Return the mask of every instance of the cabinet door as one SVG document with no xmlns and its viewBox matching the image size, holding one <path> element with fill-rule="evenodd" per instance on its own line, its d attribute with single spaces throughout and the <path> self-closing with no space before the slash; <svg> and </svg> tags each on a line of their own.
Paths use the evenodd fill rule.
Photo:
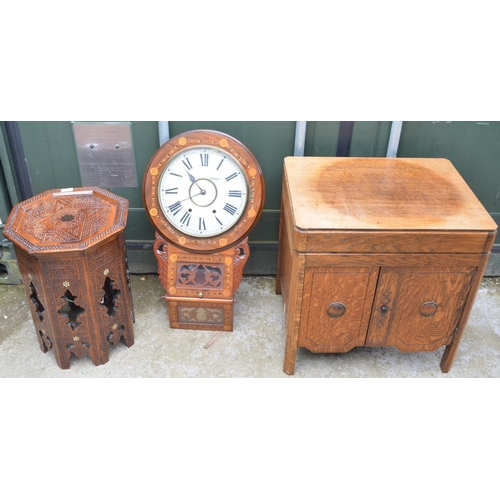
<svg viewBox="0 0 500 500">
<path fill-rule="evenodd" d="M 299 338 L 299 346 L 304 347 L 313 352 L 346 352 L 357 346 L 361 346 L 365 344 L 368 325 L 374 297 L 379 268 L 364 267 L 360 268 L 323 267 L 307 269 L 305 273 L 303 302 Z"/>
<path fill-rule="evenodd" d="M 414 269 L 382 268 L 380 274 L 366 346 L 393 346 L 402 351 L 431 351 L 450 343 L 461 316 L 476 268 L 418 268 Z"/>
</svg>

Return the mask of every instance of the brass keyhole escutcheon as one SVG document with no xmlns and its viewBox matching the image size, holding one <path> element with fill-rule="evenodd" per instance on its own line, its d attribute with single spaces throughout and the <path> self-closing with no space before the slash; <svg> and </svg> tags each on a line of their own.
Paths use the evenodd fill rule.
<svg viewBox="0 0 500 500">
<path fill-rule="evenodd" d="M 420 309 L 420 314 L 423 316 L 428 317 L 433 315 L 437 312 L 438 306 L 435 302 L 431 301 L 430 301 L 423 303 Z"/>
<path fill-rule="evenodd" d="M 343 303 L 339 302 L 333 302 L 328 306 L 327 311 L 328 315 L 333 318 L 338 318 L 342 316 L 345 312 L 346 311 L 346 307 Z"/>
</svg>

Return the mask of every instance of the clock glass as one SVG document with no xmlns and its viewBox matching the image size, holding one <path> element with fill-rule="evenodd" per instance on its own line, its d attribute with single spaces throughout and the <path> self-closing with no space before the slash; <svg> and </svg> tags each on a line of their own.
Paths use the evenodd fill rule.
<svg viewBox="0 0 500 500">
<path fill-rule="evenodd" d="M 244 212 L 248 196 L 248 192 L 246 178 L 238 162 L 227 152 L 216 147 L 208 146 L 186 148 L 167 162 L 159 180 L 157 194 L 159 204 L 164 215 L 172 225 L 182 232 L 195 237 L 209 237 L 223 233 L 236 224 Z"/>
</svg>

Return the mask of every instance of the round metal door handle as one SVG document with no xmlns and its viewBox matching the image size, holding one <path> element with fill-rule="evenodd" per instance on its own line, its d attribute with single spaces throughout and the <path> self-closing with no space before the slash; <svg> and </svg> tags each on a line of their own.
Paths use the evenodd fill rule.
<svg viewBox="0 0 500 500">
<path fill-rule="evenodd" d="M 437 312 L 438 306 L 435 302 L 431 301 L 430 301 L 423 303 L 420 309 L 420 314 L 423 316 L 428 317 L 433 315 Z"/>
<path fill-rule="evenodd" d="M 345 312 L 346 311 L 346 307 L 343 303 L 339 302 L 333 302 L 328 306 L 327 311 L 328 315 L 333 318 L 338 318 L 342 316 Z"/>
</svg>

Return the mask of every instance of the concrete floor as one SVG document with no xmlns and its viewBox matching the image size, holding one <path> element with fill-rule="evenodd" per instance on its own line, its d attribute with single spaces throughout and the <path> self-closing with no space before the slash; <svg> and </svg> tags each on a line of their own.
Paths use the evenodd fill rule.
<svg viewBox="0 0 500 500">
<path fill-rule="evenodd" d="M 281 296 L 274 295 L 275 277 L 244 277 L 236 295 L 234 331 L 222 333 L 209 347 L 205 348 L 216 332 L 170 329 L 163 290 L 157 275 L 131 275 L 136 321 L 134 328 L 135 344 L 129 349 L 122 343 L 111 349 L 109 363 L 95 367 L 89 357 L 72 358 L 70 370 L 62 370 L 56 364 L 53 352 L 42 353 L 36 338 L 27 301 L 21 285 L 0 285 L 0 378 L 182 378 L 186 377 L 207 378 L 271 378 L 288 377 L 282 370 L 285 340 L 284 320 Z M 314 354 L 299 348 L 294 378 L 404 378 L 408 377 L 481 378 L 500 378 L 500 277 L 483 279 L 467 328 L 451 371 L 447 375 L 440 372 L 439 363 L 444 348 L 428 353 L 403 353 L 391 348 L 357 348 L 345 354 Z"/>
</svg>

